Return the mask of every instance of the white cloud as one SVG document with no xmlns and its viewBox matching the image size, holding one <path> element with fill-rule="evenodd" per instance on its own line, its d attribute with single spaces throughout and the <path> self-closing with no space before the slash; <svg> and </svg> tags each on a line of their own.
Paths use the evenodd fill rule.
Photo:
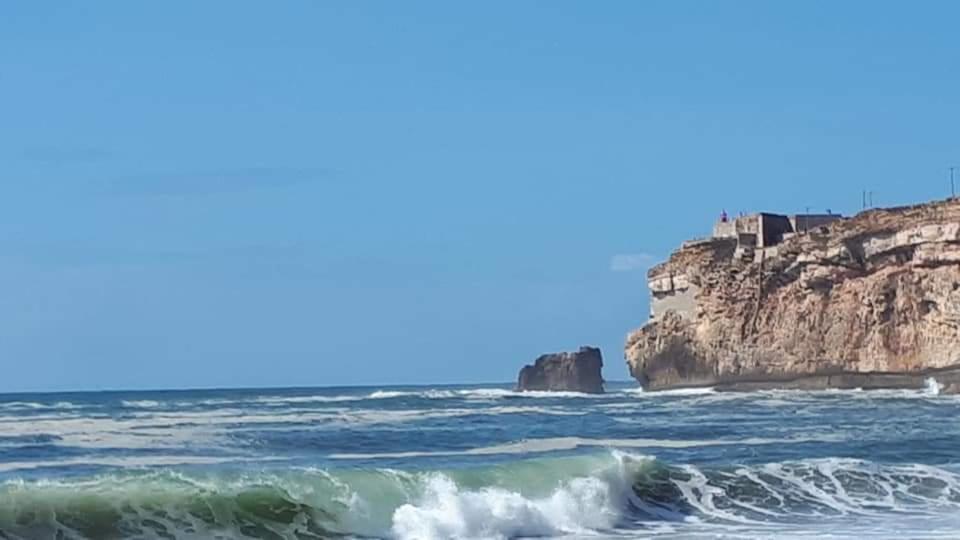
<svg viewBox="0 0 960 540">
<path fill-rule="evenodd" d="M 645 270 L 657 262 L 657 258 L 653 255 L 645 253 L 635 253 L 633 254 L 617 254 L 611 257 L 610 264 L 610 270 L 616 272 L 625 272 L 641 270 Z"/>
</svg>

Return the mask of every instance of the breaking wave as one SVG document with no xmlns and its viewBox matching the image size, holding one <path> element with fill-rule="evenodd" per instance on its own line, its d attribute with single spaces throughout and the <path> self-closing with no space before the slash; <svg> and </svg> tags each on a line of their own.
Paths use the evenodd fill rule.
<svg viewBox="0 0 960 540">
<path fill-rule="evenodd" d="M 78 413 L 118 406 L 135 411 L 182 410 L 186 409 L 259 406 L 267 408 L 284 408 L 292 405 L 305 406 L 331 404 L 348 404 L 371 401 L 375 402 L 393 400 L 456 400 L 468 402 L 487 402 L 503 400 L 561 400 L 566 399 L 615 400 L 627 397 L 642 400 L 657 400 L 665 398 L 704 398 L 720 401 L 743 399 L 744 394 L 733 392 L 718 392 L 710 387 L 684 388 L 649 392 L 637 386 L 615 388 L 604 394 L 592 394 L 573 392 L 518 391 L 502 387 L 403 389 L 386 389 L 336 394 L 274 395 L 268 394 L 251 397 L 244 396 L 208 399 L 118 399 L 114 402 L 26 401 L 0 401 L 0 415 L 35 413 Z M 877 390 L 869 392 L 833 389 L 820 391 L 786 390 L 757 391 L 752 395 L 785 395 L 803 397 L 842 394 L 863 399 L 904 398 L 925 398 L 938 397 L 942 386 L 933 378 L 927 378 L 923 390 Z"/>
<path fill-rule="evenodd" d="M 436 389 L 408 391 L 379 390 L 358 399 L 382 399 L 405 398 L 436 399 L 492 400 L 499 399 L 546 398 L 550 399 L 569 398 L 607 398 L 622 392 L 613 392 L 609 394 L 591 394 L 568 391 L 519 391 L 502 388 L 477 388 L 473 389 L 448 390 Z M 633 389 L 621 393 L 634 393 Z"/>
<path fill-rule="evenodd" d="M 414 472 L 389 469 L 347 470 L 292 469 L 281 473 L 197 475 L 169 472 L 138 472 L 67 481 L 11 481 L 0 486 L 0 538 L 105 538 L 128 537 L 183 538 L 274 538 L 285 539 L 354 537 L 407 539 L 474 538 L 506 538 L 614 533 L 627 529 L 652 535 L 668 524 L 693 520 L 712 526 L 750 526 L 770 532 L 792 524 L 855 516 L 956 514 L 960 509 L 960 475 L 947 469 L 917 465 L 890 465 L 836 458 L 729 467 L 700 467 L 668 464 L 646 456 L 619 451 L 606 451 L 587 455 L 524 460 L 485 468 Z"/>
<path fill-rule="evenodd" d="M 50 403 L 31 402 L 21 401 L 10 401 L 8 402 L 0 402 L 0 411 L 6 412 L 7 411 L 15 412 L 24 411 L 45 411 L 68 410 L 75 410 L 83 408 L 83 406 L 69 402 L 61 401 Z"/>
<path fill-rule="evenodd" d="M 218 399 L 207 399 L 198 401 L 180 400 L 168 401 L 148 400 L 120 400 L 119 405 L 131 409 L 176 409 L 195 406 L 242 406 L 250 404 L 278 407 L 293 405 L 300 405 L 407 399 L 485 401 L 504 399 L 541 398 L 553 399 L 568 398 L 609 398 L 613 396 L 633 395 L 643 392 L 639 388 L 612 392 L 605 394 L 589 394 L 574 392 L 515 391 L 510 388 L 492 388 L 449 389 L 381 390 L 363 393 L 353 393 L 333 395 L 266 395 L 253 398 Z M 48 404 L 40 403 L 11 402 L 0 404 L 0 412 L 4 409 L 15 410 L 33 409 L 40 410 L 63 409 L 78 409 L 83 407 L 67 403 Z"/>
</svg>

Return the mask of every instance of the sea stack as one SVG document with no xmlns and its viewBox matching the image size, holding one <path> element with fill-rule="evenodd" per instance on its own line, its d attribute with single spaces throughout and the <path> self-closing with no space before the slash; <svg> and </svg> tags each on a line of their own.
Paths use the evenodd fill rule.
<svg viewBox="0 0 960 540">
<path fill-rule="evenodd" d="M 960 198 L 905 207 L 867 210 L 847 219 L 831 213 L 812 215 L 755 214 L 734 219 L 720 218 L 710 238 L 686 242 L 667 261 L 648 270 L 651 310 L 649 323 L 627 336 L 625 355 L 631 374 L 648 390 L 711 385 L 722 391 L 774 388 L 923 388 L 928 378 L 934 378 L 947 392 L 960 390 Z"/>
<path fill-rule="evenodd" d="M 541 355 L 532 365 L 525 365 L 519 372 L 517 390 L 522 391 L 568 391 L 598 394 L 604 392 L 602 373 L 603 363 L 600 348 L 585 346 L 574 352 L 565 352 Z"/>
</svg>

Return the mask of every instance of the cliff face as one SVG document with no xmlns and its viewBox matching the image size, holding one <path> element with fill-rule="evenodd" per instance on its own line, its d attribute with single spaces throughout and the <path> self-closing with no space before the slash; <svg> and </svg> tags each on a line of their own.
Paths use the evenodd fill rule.
<svg viewBox="0 0 960 540">
<path fill-rule="evenodd" d="M 855 217 L 791 236 L 775 246 L 744 253 L 735 239 L 714 239 L 689 243 L 647 273 L 657 316 L 627 338 L 625 357 L 632 374 L 648 389 L 709 385 L 732 389 L 780 387 L 921 387 L 926 377 L 935 377 L 948 392 L 960 390 L 960 201 L 955 200 L 908 207 L 867 211 Z"/>
<path fill-rule="evenodd" d="M 603 393 L 602 364 L 603 364 L 600 349 L 592 347 L 581 347 L 577 353 L 568 352 L 543 355 L 536 359 L 534 364 L 524 366 L 519 373 L 517 389 L 522 390 L 555 391 L 571 391 L 589 393 Z"/>
</svg>

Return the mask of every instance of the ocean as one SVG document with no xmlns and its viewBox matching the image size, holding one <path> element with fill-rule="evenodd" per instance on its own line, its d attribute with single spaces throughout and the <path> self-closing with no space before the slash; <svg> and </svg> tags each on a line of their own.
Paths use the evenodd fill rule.
<svg viewBox="0 0 960 540">
<path fill-rule="evenodd" d="M 630 383 L 610 383 L 606 395 L 511 392 L 510 385 L 118 392 L 0 395 L 0 539 L 224 538 L 310 539 L 333 538 L 444 539 L 515 538 L 622 539 L 645 538 L 960 538 L 960 397 L 939 395 L 933 380 L 925 391 L 857 391 L 717 393 L 707 389 L 645 393 Z"/>
</svg>

